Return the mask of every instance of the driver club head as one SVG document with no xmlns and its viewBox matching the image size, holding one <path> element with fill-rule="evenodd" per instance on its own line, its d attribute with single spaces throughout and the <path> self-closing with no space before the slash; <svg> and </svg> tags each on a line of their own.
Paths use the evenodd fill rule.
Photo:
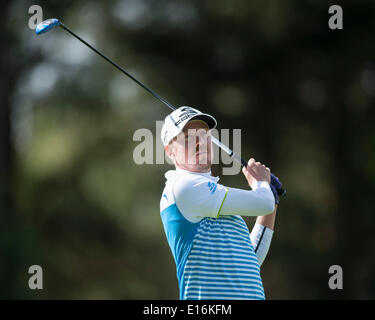
<svg viewBox="0 0 375 320">
<path fill-rule="evenodd" d="M 36 29 L 35 30 L 36 34 L 39 35 L 43 33 L 47 32 L 57 26 L 61 24 L 59 20 L 55 18 L 51 18 L 44 21 L 37 25 Z"/>
</svg>

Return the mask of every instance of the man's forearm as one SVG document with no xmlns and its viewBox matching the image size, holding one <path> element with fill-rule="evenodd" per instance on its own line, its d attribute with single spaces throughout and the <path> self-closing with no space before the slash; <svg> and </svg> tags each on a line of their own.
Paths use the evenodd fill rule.
<svg viewBox="0 0 375 320">
<path fill-rule="evenodd" d="M 277 208 L 278 205 L 276 203 L 274 211 L 270 214 L 263 216 L 258 216 L 256 222 L 256 223 L 264 226 L 274 231 L 275 219 Z"/>
<path fill-rule="evenodd" d="M 276 212 L 277 208 L 277 205 L 275 205 L 275 209 L 271 214 L 264 216 L 258 216 L 256 222 L 250 235 L 251 241 L 254 247 L 254 250 L 256 254 L 258 259 L 259 265 L 263 265 L 262 264 L 268 252 L 272 238 Z"/>
<path fill-rule="evenodd" d="M 236 188 L 232 188 L 228 187 L 228 191 L 227 196 L 222 203 L 222 207 L 220 211 L 220 215 L 231 215 L 252 216 L 256 217 L 263 216 L 271 214 L 274 210 L 275 205 L 274 198 L 273 194 L 270 187 L 268 183 L 264 181 L 258 181 L 256 187 L 252 190 L 245 190 Z"/>
</svg>

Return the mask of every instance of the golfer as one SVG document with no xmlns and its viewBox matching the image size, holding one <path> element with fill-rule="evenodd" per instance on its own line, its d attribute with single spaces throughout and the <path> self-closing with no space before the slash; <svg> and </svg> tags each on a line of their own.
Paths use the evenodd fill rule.
<svg viewBox="0 0 375 320">
<path fill-rule="evenodd" d="M 160 204 L 161 217 L 168 242 L 176 264 L 180 299 L 266 299 L 260 273 L 260 267 L 268 251 L 272 237 L 278 197 L 270 188 L 270 169 L 253 159 L 248 162 L 248 168 L 243 168 L 242 172 L 252 190 L 244 190 L 225 186 L 218 183 L 219 178 L 211 175 L 211 160 L 212 148 L 210 136 L 210 130 L 216 127 L 216 120 L 211 116 L 190 107 L 180 107 L 167 116 L 162 128 L 161 137 L 167 154 L 173 161 L 176 168 L 165 173 L 166 181 Z M 241 216 L 259 216 L 250 234 L 246 224 Z"/>
</svg>

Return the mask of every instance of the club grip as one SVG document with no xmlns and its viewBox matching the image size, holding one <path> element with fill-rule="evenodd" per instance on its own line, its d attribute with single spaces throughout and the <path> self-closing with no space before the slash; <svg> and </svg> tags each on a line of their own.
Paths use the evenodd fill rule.
<svg viewBox="0 0 375 320">
<path fill-rule="evenodd" d="M 284 196 L 286 193 L 286 189 L 281 187 L 276 189 L 279 196 Z M 241 157 L 241 166 L 243 167 L 247 167 L 247 162 L 243 159 Z M 275 176 L 272 174 L 271 172 L 271 176 Z"/>
</svg>

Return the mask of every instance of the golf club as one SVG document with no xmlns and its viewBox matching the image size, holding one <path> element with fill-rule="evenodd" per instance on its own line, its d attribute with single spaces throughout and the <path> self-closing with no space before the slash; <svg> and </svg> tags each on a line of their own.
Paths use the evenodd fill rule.
<svg viewBox="0 0 375 320">
<path fill-rule="evenodd" d="M 73 32 L 60 21 L 56 18 L 52 18 L 44 21 L 37 25 L 35 31 L 37 35 L 45 33 L 57 26 L 62 28 L 83 43 L 100 56 L 142 87 L 156 98 L 163 103 L 172 110 L 176 110 L 176 108 L 163 98 L 131 75 L 127 71 L 107 57 L 84 40 Z M 226 146 L 217 139 L 211 135 L 211 141 L 228 154 L 228 155 L 241 164 L 242 167 L 247 167 L 247 162 L 238 155 L 232 150 Z M 278 188 L 277 191 L 280 196 L 285 195 L 286 189 L 282 188 Z"/>
</svg>

